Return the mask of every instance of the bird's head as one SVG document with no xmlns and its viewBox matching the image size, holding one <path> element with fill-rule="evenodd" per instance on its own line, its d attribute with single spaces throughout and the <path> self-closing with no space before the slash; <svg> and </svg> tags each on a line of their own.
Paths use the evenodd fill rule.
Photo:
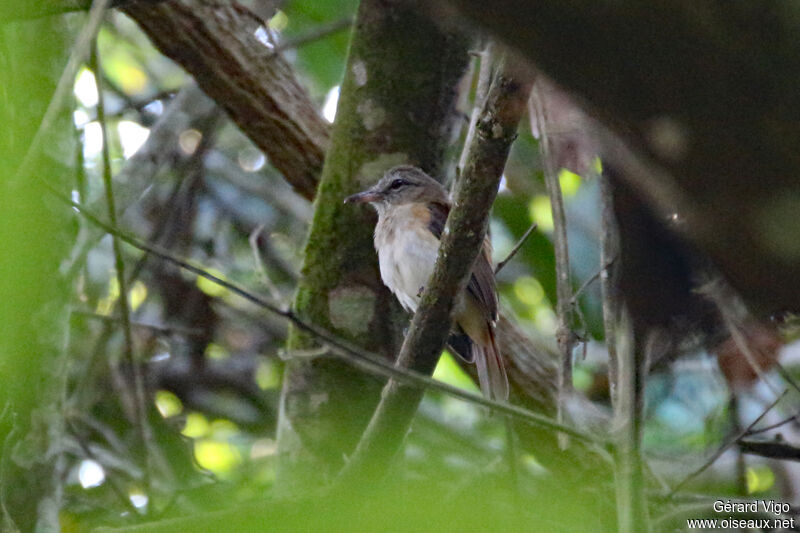
<svg viewBox="0 0 800 533">
<path fill-rule="evenodd" d="M 444 188 L 436 181 L 419 168 L 407 165 L 394 167 L 386 172 L 382 178 L 371 188 L 346 198 L 344 203 L 370 203 L 380 212 L 389 207 L 413 203 L 425 203 L 432 202 L 447 203 L 447 194 Z"/>
</svg>

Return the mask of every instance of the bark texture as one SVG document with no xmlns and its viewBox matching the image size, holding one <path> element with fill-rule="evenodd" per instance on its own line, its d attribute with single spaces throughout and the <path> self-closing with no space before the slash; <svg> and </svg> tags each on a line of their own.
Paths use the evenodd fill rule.
<svg viewBox="0 0 800 533">
<path fill-rule="evenodd" d="M 300 317 L 372 351 L 393 359 L 398 350 L 404 316 L 392 296 L 380 281 L 372 238 L 375 216 L 370 208 L 342 204 L 345 197 L 374 183 L 389 168 L 402 162 L 417 165 L 436 177 L 441 167 L 447 135 L 454 119 L 455 87 L 467 64 L 466 41 L 460 36 L 443 32 L 422 15 L 414 2 L 364 0 L 360 6 L 351 43 L 331 144 L 315 203 L 315 213 L 305 252 L 305 260 L 294 306 Z M 301 487 L 339 471 L 344 456 L 353 450 L 377 402 L 383 382 L 335 359 L 323 357 L 308 361 L 294 360 L 287 367 L 282 397 L 281 421 L 279 427 L 280 479 L 282 488 Z M 294 330 L 288 346 L 294 351 L 315 347 L 315 339 Z"/>
<path fill-rule="evenodd" d="M 253 13 L 236 3 L 221 3 L 210 0 L 172 0 L 159 3 L 140 2 L 127 5 L 123 10 L 136 21 L 161 52 L 185 68 L 194 78 L 203 91 L 216 101 L 251 140 L 266 154 L 273 166 L 279 170 L 298 193 L 309 199 L 314 196 L 328 142 L 328 128 L 286 61 L 258 39 L 257 31 L 263 24 Z"/>
</svg>

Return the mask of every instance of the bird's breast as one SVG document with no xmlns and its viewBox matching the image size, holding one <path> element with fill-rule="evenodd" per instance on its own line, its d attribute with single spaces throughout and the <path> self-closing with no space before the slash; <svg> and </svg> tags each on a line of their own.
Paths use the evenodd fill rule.
<svg viewBox="0 0 800 533">
<path fill-rule="evenodd" d="M 394 293 L 405 309 L 414 312 L 419 304 L 421 291 L 427 284 L 433 270 L 438 253 L 439 241 L 428 229 L 429 212 L 423 204 L 410 204 L 389 209 L 379 217 L 374 240 L 379 259 L 380 270 L 383 283 Z"/>
</svg>

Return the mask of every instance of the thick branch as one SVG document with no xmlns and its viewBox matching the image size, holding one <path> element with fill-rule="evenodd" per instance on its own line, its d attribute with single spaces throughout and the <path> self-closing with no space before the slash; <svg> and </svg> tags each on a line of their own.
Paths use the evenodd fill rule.
<svg viewBox="0 0 800 533">
<path fill-rule="evenodd" d="M 454 205 L 446 224 L 435 268 L 413 320 L 397 361 L 398 366 L 412 369 L 426 375 L 432 375 L 450 330 L 452 309 L 457 295 L 464 290 L 485 235 L 490 211 L 496 194 L 511 144 L 516 137 L 516 132 L 531 86 L 530 76 L 511 60 L 505 60 L 492 84 L 478 122 L 463 174 L 455 192 Z M 381 401 L 351 461 L 343 472 L 341 479 L 345 480 L 382 472 L 386 462 L 397 452 L 425 391 L 391 379 L 384 389 Z"/>
<path fill-rule="evenodd" d="M 791 445 L 785 442 L 775 441 L 765 441 L 739 440 L 738 443 L 739 448 L 743 453 L 776 459 L 796 461 L 800 461 L 800 448 Z"/>
<path fill-rule="evenodd" d="M 225 109 L 231 118 L 269 158 L 271 163 L 282 173 L 297 192 L 309 199 L 314 196 L 328 141 L 328 129 L 304 89 L 294 75 L 289 64 L 257 39 L 256 31 L 262 24 L 255 16 L 237 4 L 223 4 L 209 0 L 172 0 L 154 5 L 150 3 L 134 3 L 123 8 L 141 27 L 164 54 L 184 67 L 195 79 L 204 92 Z"/>
</svg>

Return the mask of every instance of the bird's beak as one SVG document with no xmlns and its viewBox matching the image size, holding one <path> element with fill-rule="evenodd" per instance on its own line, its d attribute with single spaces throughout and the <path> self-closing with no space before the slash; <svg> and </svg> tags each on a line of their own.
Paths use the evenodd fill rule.
<svg viewBox="0 0 800 533">
<path fill-rule="evenodd" d="M 379 192 L 369 189 L 350 196 L 344 199 L 344 203 L 366 203 L 378 201 L 380 200 L 382 196 Z"/>
</svg>

